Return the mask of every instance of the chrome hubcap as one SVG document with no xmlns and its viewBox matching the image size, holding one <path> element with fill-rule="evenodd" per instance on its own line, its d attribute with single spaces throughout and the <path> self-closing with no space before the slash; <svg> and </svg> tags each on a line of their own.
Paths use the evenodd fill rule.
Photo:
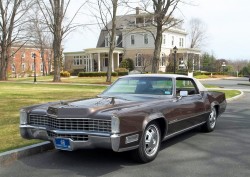
<svg viewBox="0 0 250 177">
<path fill-rule="evenodd" d="M 215 127 L 216 121 L 217 115 L 216 117 L 216 112 L 215 108 L 212 108 L 212 110 L 209 116 L 209 123 L 211 128 L 213 129 Z"/>
<path fill-rule="evenodd" d="M 150 125 L 147 129 L 145 133 L 145 140 L 144 138 L 145 144 L 144 142 L 145 146 L 145 148 L 144 146 L 145 151 L 148 156 L 154 156 L 157 151 L 159 145 L 159 141 L 160 137 L 158 128 L 154 125 Z"/>
</svg>

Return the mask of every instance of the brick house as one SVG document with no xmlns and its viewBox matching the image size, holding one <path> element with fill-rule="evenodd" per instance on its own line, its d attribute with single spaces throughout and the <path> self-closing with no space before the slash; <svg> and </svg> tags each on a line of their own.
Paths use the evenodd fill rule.
<svg viewBox="0 0 250 177">
<path fill-rule="evenodd" d="M 35 70 L 36 72 L 36 76 L 42 76 L 44 72 L 45 76 L 46 75 L 52 70 L 52 65 L 51 61 L 52 55 L 52 50 L 47 48 L 44 52 L 44 63 L 42 59 L 40 51 L 35 47 L 30 45 L 20 46 L 15 45 L 11 49 L 12 55 L 10 59 L 9 58 L 9 63 L 8 76 L 11 77 L 19 77 L 34 76 Z M 34 53 L 36 57 L 34 58 Z"/>
</svg>

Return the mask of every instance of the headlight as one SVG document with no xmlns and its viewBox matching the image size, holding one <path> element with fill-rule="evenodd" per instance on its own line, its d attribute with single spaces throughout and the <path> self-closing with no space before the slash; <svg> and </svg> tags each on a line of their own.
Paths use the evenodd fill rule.
<svg viewBox="0 0 250 177">
<path fill-rule="evenodd" d="M 112 133 L 116 134 L 119 133 L 120 133 L 120 121 L 118 117 L 116 116 L 112 116 L 111 119 L 111 127 Z"/>
<path fill-rule="evenodd" d="M 25 110 L 21 109 L 20 112 L 20 124 L 27 124 L 27 112 Z"/>
</svg>

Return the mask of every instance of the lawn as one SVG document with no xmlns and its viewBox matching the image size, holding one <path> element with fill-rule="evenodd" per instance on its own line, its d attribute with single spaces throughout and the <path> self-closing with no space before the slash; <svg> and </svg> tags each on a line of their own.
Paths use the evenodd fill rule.
<svg viewBox="0 0 250 177">
<path fill-rule="evenodd" d="M 78 86 L 66 85 L 38 84 L 30 84 L 14 83 L 10 83 L 0 82 L 0 115 L 1 113 L 0 122 L 0 143 L 0 152 L 6 151 L 12 149 L 19 147 L 26 146 L 32 144 L 39 141 L 34 141 L 26 140 L 22 139 L 19 134 L 19 109 L 25 106 L 52 101 L 64 100 L 80 98 L 86 98 L 94 96 L 102 92 L 106 87 L 104 86 Z"/>
<path fill-rule="evenodd" d="M 106 84 L 104 85 L 111 84 L 106 82 L 106 77 L 61 77 L 62 83 L 69 83 L 86 84 Z M 20 82 L 24 83 L 30 82 L 31 84 L 34 80 L 34 78 L 32 77 L 28 77 L 24 78 L 9 78 L 10 81 Z M 40 83 L 47 83 L 52 82 L 53 78 L 53 76 L 41 76 L 37 77 L 37 82 Z M 112 77 L 112 82 L 114 82 L 119 77 Z"/>
<path fill-rule="evenodd" d="M 1 113 L 0 122 L 0 136 L 0 152 L 2 152 L 36 143 L 40 141 L 34 140 L 26 140 L 21 138 L 19 132 L 19 109 L 26 106 L 36 104 L 55 101 L 62 100 L 76 99 L 83 98 L 87 98 L 95 96 L 103 91 L 107 86 L 83 86 L 79 85 L 59 84 L 47 84 L 44 81 L 43 84 L 22 83 L 22 81 L 28 82 L 32 82 L 29 77 L 29 80 L 24 80 L 16 82 L 0 82 L 0 115 Z M 227 98 L 240 94 L 240 91 L 230 90 L 221 90 L 226 93 Z M 90 80 L 85 82 L 91 82 L 91 79 L 94 82 L 99 79 L 91 78 Z"/>
</svg>

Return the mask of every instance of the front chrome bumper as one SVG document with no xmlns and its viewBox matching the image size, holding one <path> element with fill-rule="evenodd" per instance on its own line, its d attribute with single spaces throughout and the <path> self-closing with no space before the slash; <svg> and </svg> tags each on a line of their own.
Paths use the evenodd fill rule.
<svg viewBox="0 0 250 177">
<path fill-rule="evenodd" d="M 121 151 L 120 146 L 120 135 L 117 134 L 101 133 L 88 132 L 80 131 L 75 132 L 71 131 L 48 130 L 46 128 L 42 127 L 38 127 L 27 125 L 20 125 L 20 133 L 23 138 L 28 139 L 36 139 L 47 140 L 52 141 L 55 145 L 55 138 L 57 137 L 51 137 L 48 135 L 48 131 L 59 135 L 64 134 L 69 134 L 87 135 L 88 139 L 85 141 L 76 141 L 69 138 L 71 146 L 70 145 L 70 150 L 83 149 L 100 148 L 111 149 L 116 152 L 117 152 Z"/>
</svg>

